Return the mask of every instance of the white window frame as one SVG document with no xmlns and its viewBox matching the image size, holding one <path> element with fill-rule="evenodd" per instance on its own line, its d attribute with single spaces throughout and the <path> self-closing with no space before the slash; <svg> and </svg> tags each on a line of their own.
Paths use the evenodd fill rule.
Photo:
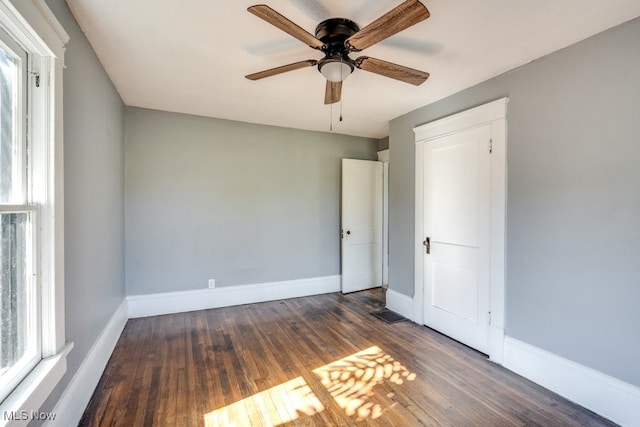
<svg viewBox="0 0 640 427">
<path fill-rule="evenodd" d="M 70 38 L 43 0 L 0 0 L 0 26 L 16 40 L 28 53 L 32 75 L 29 81 L 29 112 L 28 127 L 31 161 L 29 188 L 32 203 L 37 206 L 37 224 L 36 231 L 38 239 L 37 251 L 41 309 L 41 344 L 42 358 L 13 392 L 0 403 L 0 426 L 11 422 L 15 425 L 26 425 L 28 420 L 10 421 L 3 415 L 8 413 L 18 414 L 22 411 L 37 411 L 58 383 L 66 371 L 66 358 L 73 345 L 65 341 L 64 294 L 64 210 L 63 187 L 63 131 L 62 74 L 64 66 L 64 47 Z M 35 88 L 37 76 L 39 87 Z"/>
<path fill-rule="evenodd" d="M 37 206 L 30 203 L 31 195 L 27 186 L 31 179 L 29 175 L 30 165 L 26 162 L 30 155 L 27 139 L 28 107 L 29 82 L 30 60 L 25 49 L 9 34 L 0 27 L 0 47 L 14 58 L 18 69 L 15 89 L 14 112 L 18 114 L 14 119 L 14 128 L 13 143 L 17 145 L 16 149 L 13 154 L 12 198 L 11 202 L 16 204 L 0 204 L 0 214 L 29 214 L 29 229 L 27 233 L 31 236 L 31 240 L 28 244 L 26 258 L 26 287 L 25 292 L 28 296 L 25 309 L 29 310 L 30 315 L 27 320 L 26 332 L 29 340 L 36 340 L 29 343 L 24 355 L 6 372 L 2 376 L 3 384 L 0 385 L 0 402 L 21 382 L 40 360 L 42 355 L 41 342 L 41 316 L 39 292 L 38 264 L 37 251 Z M 15 191 L 20 195 L 20 199 L 15 198 Z"/>
</svg>

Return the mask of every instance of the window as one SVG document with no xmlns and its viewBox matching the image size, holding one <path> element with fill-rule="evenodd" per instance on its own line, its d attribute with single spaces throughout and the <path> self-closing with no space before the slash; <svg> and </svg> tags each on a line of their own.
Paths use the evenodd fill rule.
<svg viewBox="0 0 640 427">
<path fill-rule="evenodd" d="M 63 210 L 62 189 L 62 89 L 63 48 L 68 38 L 43 0 L 0 0 L 0 416 L 0 425 L 21 411 L 37 411 L 66 371 L 66 356 L 73 345 L 65 343 L 64 328 Z"/>
<path fill-rule="evenodd" d="M 36 210 L 29 203 L 31 198 L 27 190 L 31 184 L 28 146 L 26 136 L 26 96 L 28 68 L 26 52 L 5 32 L 0 30 L 0 222 L 0 385 L 0 401 L 26 376 L 40 359 L 40 317 L 38 301 L 38 281 L 35 275 L 35 259 L 36 247 L 35 236 Z"/>
</svg>

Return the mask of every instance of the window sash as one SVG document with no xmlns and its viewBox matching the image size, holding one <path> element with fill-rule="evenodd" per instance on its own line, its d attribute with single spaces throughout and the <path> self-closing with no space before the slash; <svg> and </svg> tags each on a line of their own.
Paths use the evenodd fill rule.
<svg viewBox="0 0 640 427">
<path fill-rule="evenodd" d="M 12 286 L 13 290 L 4 289 L 4 296 L 9 296 L 9 301 L 3 301 L 3 306 L 12 305 L 17 315 L 12 326 L 10 319 L 5 318 L 6 312 L 2 316 L 4 330 L 8 326 L 13 327 L 16 335 L 20 334 L 10 348 L 3 345 L 0 351 L 0 358 L 10 358 L 10 352 L 23 350 L 22 354 L 9 366 L 4 369 L 0 366 L 0 402 L 4 399 L 36 365 L 42 359 L 41 340 L 41 297 L 36 275 L 37 267 L 37 214 L 38 210 L 37 206 L 24 205 L 18 206 L 0 205 L 0 216 L 11 214 L 25 215 L 24 232 L 16 231 L 16 235 L 20 234 L 24 240 L 24 248 L 12 263 L 15 261 L 18 270 L 23 270 L 23 273 L 17 272 L 16 281 L 5 285 Z M 9 243 L 18 245 L 20 236 L 16 236 L 16 241 Z M 17 254 L 9 253 L 13 257 Z"/>
<path fill-rule="evenodd" d="M 9 103 L 11 104 L 11 121 L 3 119 L 0 128 L 4 138 L 11 137 L 11 145 L 10 152 L 3 152 L 3 157 L 11 157 L 10 161 L 7 165 L 10 169 L 10 190 L 4 181 L 0 191 L 8 194 L 0 194 L 0 203 L 27 203 L 29 197 L 27 184 L 29 169 L 28 160 L 29 156 L 26 136 L 27 132 L 27 114 L 28 77 L 29 67 L 27 53 L 10 35 L 0 28 L 0 46 L 15 63 L 17 70 L 12 94 L 7 94 L 5 89 L 0 92 L 2 103 L 0 110 Z M 7 113 L 0 111 L 1 116 Z M 12 100 L 6 99 L 11 95 Z"/>
</svg>

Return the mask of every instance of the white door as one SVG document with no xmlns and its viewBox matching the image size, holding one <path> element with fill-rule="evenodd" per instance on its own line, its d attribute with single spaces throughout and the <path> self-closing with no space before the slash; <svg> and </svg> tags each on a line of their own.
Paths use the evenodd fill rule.
<svg viewBox="0 0 640 427">
<path fill-rule="evenodd" d="M 342 265 L 341 288 L 343 293 L 352 292 L 382 286 L 382 268 L 383 174 L 382 162 L 350 159 L 342 159 L 341 261 Z"/>
<path fill-rule="evenodd" d="M 424 225 L 425 234 L 424 253 L 425 324 L 486 354 L 489 350 L 490 242 L 490 151 L 491 125 L 485 125 L 438 138 L 425 143 L 424 150 Z"/>
</svg>

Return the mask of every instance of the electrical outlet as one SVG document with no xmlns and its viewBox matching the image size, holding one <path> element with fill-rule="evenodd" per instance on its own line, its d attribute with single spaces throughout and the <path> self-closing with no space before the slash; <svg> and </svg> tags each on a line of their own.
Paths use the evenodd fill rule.
<svg viewBox="0 0 640 427">
<path fill-rule="evenodd" d="M 215 288 L 215 279 L 209 279 L 208 283 L 208 287 L 211 288 Z"/>
</svg>

